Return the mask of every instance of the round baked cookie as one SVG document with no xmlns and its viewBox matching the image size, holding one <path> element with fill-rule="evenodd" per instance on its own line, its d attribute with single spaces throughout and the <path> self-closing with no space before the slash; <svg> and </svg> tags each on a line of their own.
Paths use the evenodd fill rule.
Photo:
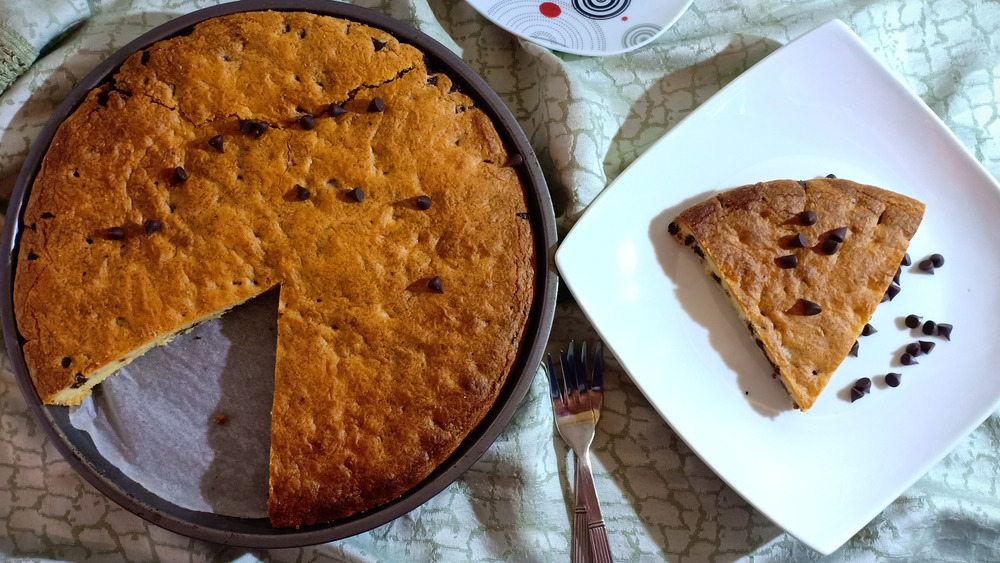
<svg viewBox="0 0 1000 563">
<path fill-rule="evenodd" d="M 31 378 L 45 404 L 79 404 L 96 384 L 148 349 L 271 288 L 280 287 L 275 394 L 272 417 L 270 515 L 275 526 L 296 526 L 338 519 L 387 502 L 418 484 L 448 457 L 490 410 L 514 365 L 535 292 L 535 251 L 524 186 L 491 120 L 443 74 L 428 74 L 423 53 L 382 31 L 354 22 L 306 13 L 256 12 L 219 17 L 132 55 L 109 82 L 93 91 L 57 131 L 26 203 L 14 288 L 15 313 Z"/>
</svg>

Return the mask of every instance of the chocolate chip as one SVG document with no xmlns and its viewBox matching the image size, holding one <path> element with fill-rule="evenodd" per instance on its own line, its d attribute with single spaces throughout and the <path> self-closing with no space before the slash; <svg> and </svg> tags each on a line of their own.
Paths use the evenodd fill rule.
<svg viewBox="0 0 1000 563">
<path fill-rule="evenodd" d="M 144 222 L 144 227 L 146 235 L 149 236 L 160 230 L 162 226 L 160 222 L 152 219 L 149 219 Z"/>
<path fill-rule="evenodd" d="M 845 239 L 847 232 L 847 227 L 843 227 L 833 230 L 828 236 L 828 240 L 832 240 L 839 243 L 843 243 Z"/>
<path fill-rule="evenodd" d="M 295 185 L 295 189 L 296 197 L 299 201 L 305 201 L 309 199 L 311 194 L 309 190 L 304 187 L 300 185 Z"/>
<path fill-rule="evenodd" d="M 108 229 L 107 235 L 110 240 L 124 240 L 125 236 L 124 228 L 116 226 Z"/>
<path fill-rule="evenodd" d="M 370 103 L 367 109 L 368 112 L 372 112 L 381 113 L 385 111 L 386 107 L 384 100 L 380 97 L 375 97 Z"/>
<path fill-rule="evenodd" d="M 36 260 L 40 257 L 39 256 L 33 252 L 29 252 L 27 256 L 27 260 L 32 261 Z"/>
<path fill-rule="evenodd" d="M 372 38 L 373 45 L 375 53 L 381 50 L 385 47 L 387 43 L 379 40 L 375 38 Z"/>
<path fill-rule="evenodd" d="M 901 375 L 898 373 L 891 372 L 885 375 L 885 381 L 888 386 L 894 388 L 899 386 L 901 382 Z"/>
<path fill-rule="evenodd" d="M 253 136 L 255 139 L 259 139 L 262 135 L 266 133 L 270 126 L 266 123 L 254 120 L 239 120 L 241 134 Z"/>
<path fill-rule="evenodd" d="M 432 205 L 432 201 L 430 197 L 426 195 L 422 195 L 416 198 L 416 206 L 421 210 L 426 210 L 430 209 Z"/>
<path fill-rule="evenodd" d="M 676 235 L 679 231 L 679 226 L 674 222 L 670 222 L 668 226 L 668 233 L 671 235 Z"/>
<path fill-rule="evenodd" d="M 305 130 L 311 130 L 315 128 L 316 124 L 316 119 L 311 115 L 306 115 L 300 118 L 300 126 Z"/>
<path fill-rule="evenodd" d="M 858 357 L 859 351 L 859 342 L 857 341 L 856 340 L 849 352 L 849 355 L 856 357 Z"/>
<path fill-rule="evenodd" d="M 797 255 L 791 254 L 789 255 L 782 256 L 777 259 L 778 265 L 782 268 L 788 269 L 791 268 L 796 268 L 798 264 L 798 260 Z"/>
<path fill-rule="evenodd" d="M 897 272 L 895 274 L 893 278 L 893 282 L 897 284 L 901 283 L 900 282 L 901 268 L 897 268 Z"/>
<path fill-rule="evenodd" d="M 339 117 L 348 113 L 346 109 L 342 105 L 331 103 L 328 109 L 328 114 L 333 118 Z"/>
<path fill-rule="evenodd" d="M 179 166 L 174 169 L 173 174 L 173 186 L 179 185 L 188 179 L 188 174 L 184 168 Z"/>
<path fill-rule="evenodd" d="M 444 293 L 443 286 L 443 282 L 442 277 L 436 276 L 428 282 L 428 288 L 432 291 L 438 293 Z"/>
<path fill-rule="evenodd" d="M 432 75 L 427 78 L 427 84 L 430 86 L 437 86 L 439 77 L 436 75 Z"/>
<path fill-rule="evenodd" d="M 102 107 L 107 107 L 110 95 L 110 91 L 101 91 L 97 96 L 97 103 Z"/>
<path fill-rule="evenodd" d="M 521 219 L 526 219 L 526 220 L 530 218 L 530 214 L 523 212 L 519 212 L 514 214 Z"/>
<path fill-rule="evenodd" d="M 944 257 L 940 254 L 932 254 L 929 258 L 932 265 L 936 268 L 942 267 L 944 263 Z"/>
<path fill-rule="evenodd" d="M 42 219 L 48 219 L 53 218 L 56 216 L 55 215 L 49 212 L 45 212 L 40 215 L 41 220 Z"/>
<path fill-rule="evenodd" d="M 886 292 L 886 295 L 890 301 L 895 298 L 901 290 L 900 286 L 899 286 L 894 283 L 891 283 Z"/>
<path fill-rule="evenodd" d="M 933 275 L 934 273 L 934 266 L 931 260 L 925 259 L 918 264 L 918 268 L 923 271 L 927 272 Z"/>
<path fill-rule="evenodd" d="M 807 316 L 812 316 L 820 313 L 822 309 L 820 305 L 814 302 L 803 299 L 798 300 L 802 306 L 803 314 Z"/>
<path fill-rule="evenodd" d="M 904 255 L 903 259 L 901 263 L 902 266 L 909 266 L 911 265 L 911 261 L 910 257 L 908 253 L 904 253 Z"/>
<path fill-rule="evenodd" d="M 865 393 L 856 387 L 852 387 L 850 394 L 851 394 L 851 401 L 852 403 L 864 397 Z"/>
<path fill-rule="evenodd" d="M 76 389 L 81 387 L 86 384 L 86 378 L 79 372 L 74 375 L 75 381 L 71 386 L 71 388 Z"/>
<path fill-rule="evenodd" d="M 358 202 L 364 201 L 365 197 L 365 192 L 360 188 L 354 188 L 348 192 L 348 196 Z"/>
<path fill-rule="evenodd" d="M 900 362 L 904 365 L 917 365 L 918 363 L 913 357 L 910 353 L 905 353 L 900 357 Z"/>
<path fill-rule="evenodd" d="M 721 279 L 717 274 L 713 273 L 712 272 L 711 276 L 715 282 L 716 283 L 720 285 L 721 285 Z M 755 332 L 754 331 L 751 324 L 749 323 L 748 322 L 748 327 L 751 333 Z"/>
<path fill-rule="evenodd" d="M 149 63 L 151 55 L 149 51 L 143 51 L 140 60 L 140 65 L 145 66 Z"/>
<path fill-rule="evenodd" d="M 209 146 L 217 150 L 218 152 L 223 153 L 225 152 L 224 145 L 224 137 L 221 135 L 216 135 L 208 141 Z"/>
<path fill-rule="evenodd" d="M 905 348 L 906 353 L 913 357 L 918 356 L 922 353 L 921 347 L 918 342 L 909 343 Z"/>
<path fill-rule="evenodd" d="M 870 393 L 872 382 L 870 378 L 864 377 L 859 379 L 858 379 L 854 385 L 854 387 L 860 390 L 866 394 Z"/>
<path fill-rule="evenodd" d="M 72 359 L 71 357 L 64 357 L 62 360 L 61 364 L 63 368 L 67 368 L 71 365 Z"/>
<path fill-rule="evenodd" d="M 914 329 L 920 326 L 922 318 L 916 315 L 912 314 L 905 317 L 904 324 L 909 328 Z"/>
<path fill-rule="evenodd" d="M 937 329 L 936 323 L 930 320 L 928 320 L 923 324 L 922 331 L 926 335 L 934 335 Z"/>
<path fill-rule="evenodd" d="M 828 179 L 836 179 L 837 177 L 833 174 L 829 174 L 825 177 Z"/>
<path fill-rule="evenodd" d="M 695 245 L 692 250 L 698 257 L 703 258 L 705 257 L 703 250 L 697 245 Z"/>
<path fill-rule="evenodd" d="M 788 246 L 792 248 L 802 248 L 807 246 L 808 242 L 806 238 L 802 233 L 798 233 L 788 241 Z"/>
<path fill-rule="evenodd" d="M 862 330 L 862 336 L 869 336 L 878 332 L 872 325 L 868 324 L 866 324 Z"/>
<path fill-rule="evenodd" d="M 839 243 L 832 239 L 828 239 L 822 243 L 822 249 L 825 254 L 830 255 L 835 254 L 839 249 Z"/>
<path fill-rule="evenodd" d="M 799 217 L 801 224 L 808 226 L 815 224 L 817 222 L 818 218 L 817 214 L 811 210 L 805 210 L 799 214 Z"/>
<path fill-rule="evenodd" d="M 951 324 L 942 323 L 937 325 L 936 330 L 936 334 L 946 340 L 950 341 L 950 338 L 953 327 Z"/>
<path fill-rule="evenodd" d="M 804 189 L 808 188 L 807 187 L 806 182 L 802 180 L 797 180 L 797 183 Z"/>
<path fill-rule="evenodd" d="M 522 165 L 524 161 L 521 154 L 516 153 L 510 155 L 506 164 L 505 167 L 512 168 L 518 167 Z"/>
<path fill-rule="evenodd" d="M 687 236 L 684 241 L 685 246 L 689 246 L 694 243 L 696 239 L 693 235 L 687 235 Z"/>
<path fill-rule="evenodd" d="M 928 354 L 932 351 L 936 344 L 930 341 L 918 341 L 919 348 L 923 354 Z M 940 329 L 940 324 L 939 327 Z"/>
</svg>

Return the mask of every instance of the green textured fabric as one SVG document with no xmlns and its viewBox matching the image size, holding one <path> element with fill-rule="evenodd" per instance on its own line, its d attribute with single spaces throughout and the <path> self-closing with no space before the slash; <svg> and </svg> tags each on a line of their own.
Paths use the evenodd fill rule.
<svg viewBox="0 0 1000 563">
<path fill-rule="evenodd" d="M 538 154 L 559 207 L 564 231 L 620 172 L 655 141 L 734 78 L 781 45 L 831 19 L 840 18 L 929 105 L 996 178 L 1000 172 L 1000 3 L 975 0 L 700 0 L 653 44 L 632 53 L 608 58 L 580 57 L 551 52 L 516 38 L 489 23 L 462 0 L 360 0 L 356 2 L 412 24 L 455 50 L 495 89 L 520 122 Z M 139 519 L 106 499 L 69 467 L 33 420 L 5 360 L 0 376 L 0 557 L 36 557 L 83 561 L 381 561 L 464 560 L 567 561 L 572 496 L 572 457 L 553 429 L 545 381 L 539 376 L 508 427 L 478 463 L 442 493 L 405 516 L 369 532 L 324 546 L 267 551 L 225 548 L 178 536 Z M 1000 559 L 1000 418 L 995 413 L 920 480 L 835 553 L 825 559 L 779 529 L 714 475 L 661 419 L 628 378 L 611 363 L 606 379 L 605 407 L 595 443 L 595 477 L 614 553 L 619 561 L 882 561 L 983 561 Z M 40 59 L 0 97 L 0 186 L 10 186 L 41 127 L 74 84 L 108 55 L 142 33 L 182 13 L 217 3 L 211 0 L 91 0 L 87 24 L 55 50 Z M 564 348 L 569 339 L 594 339 L 594 330 L 568 301 L 558 308 L 551 347 Z M 871 432 L 891 432 L 893 421 Z"/>
<path fill-rule="evenodd" d="M 28 69 L 39 53 L 35 48 L 16 31 L 9 26 L 5 21 L 0 21 L 0 94 L 24 72 Z"/>
</svg>

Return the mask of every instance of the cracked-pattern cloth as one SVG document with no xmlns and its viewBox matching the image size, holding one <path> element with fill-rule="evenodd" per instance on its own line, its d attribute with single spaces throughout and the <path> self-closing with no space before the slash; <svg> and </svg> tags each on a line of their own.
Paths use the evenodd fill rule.
<svg viewBox="0 0 1000 563">
<path fill-rule="evenodd" d="M 605 58 L 571 56 L 547 50 L 518 39 L 489 23 L 462 0 L 357 0 L 361 4 L 414 25 L 461 55 L 502 97 L 531 139 L 545 170 L 565 230 L 631 161 L 728 82 L 784 43 L 833 18 L 840 18 L 921 97 L 995 177 L 1000 175 L 1000 4 L 993 0 L 696 0 L 686 14 L 654 43 L 632 53 Z M 226 548 L 179 536 L 142 520 L 107 500 L 73 471 L 34 422 L 4 357 L 0 378 L 0 557 L 84 561 L 359 561 L 484 560 L 545 561 L 568 560 L 573 457 L 554 430 L 546 383 L 539 375 L 510 424 L 480 461 L 438 496 L 399 519 L 358 536 L 321 546 L 269 551 Z M 659 417 L 629 379 L 612 362 L 607 375 L 605 405 L 594 446 L 594 471 L 614 555 L 620 561 L 795 561 L 824 559 L 778 528 L 716 477 Z M 101 60 L 140 34 L 178 15 L 217 3 L 207 0 L 0 0 L 0 193 L 8 195 L 29 147 L 58 103 Z M 828 559 L 834 561 L 916 560 L 976 561 L 1000 559 L 1000 420 L 995 413 L 927 474 Z M 557 309 L 551 347 L 564 348 L 569 339 L 593 339 L 595 333 L 569 299 Z M 892 432 L 892 420 L 872 431 Z"/>
</svg>

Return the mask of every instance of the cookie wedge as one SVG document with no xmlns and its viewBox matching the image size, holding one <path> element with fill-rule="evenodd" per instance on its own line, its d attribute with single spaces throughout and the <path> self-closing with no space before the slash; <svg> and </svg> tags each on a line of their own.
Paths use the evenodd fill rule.
<svg viewBox="0 0 1000 563">
<path fill-rule="evenodd" d="M 779 180 L 743 186 L 722 193 L 682 211 L 669 226 L 669 234 L 700 257 L 707 274 L 720 285 L 787 391 L 795 407 L 808 412 L 849 352 L 890 286 L 925 211 L 924 203 L 891 191 L 834 177 L 805 181 Z"/>
</svg>

